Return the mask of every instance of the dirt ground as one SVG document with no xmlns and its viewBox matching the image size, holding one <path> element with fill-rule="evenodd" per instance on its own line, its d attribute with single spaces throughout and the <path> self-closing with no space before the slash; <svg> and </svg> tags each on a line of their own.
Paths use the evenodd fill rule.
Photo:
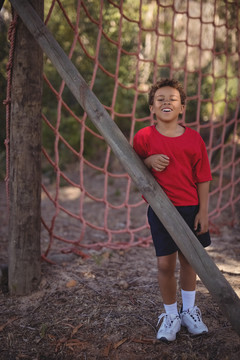
<svg viewBox="0 0 240 360">
<path fill-rule="evenodd" d="M 56 266 L 42 261 L 42 279 L 38 290 L 29 296 L 19 297 L 10 297 L 7 291 L 4 266 L 7 262 L 7 222 L 6 203 L 4 195 L 4 184 L 1 185 L 0 263 L 2 267 L 0 298 L 0 360 L 19 360 L 23 359 L 40 360 L 102 360 L 106 359 L 117 360 L 234 360 L 240 359 L 240 338 L 200 280 L 198 278 L 196 303 L 201 309 L 204 321 L 209 329 L 209 334 L 198 337 L 191 337 L 183 327 L 174 342 L 167 344 L 155 340 L 157 328 L 157 320 L 163 309 L 162 299 L 158 291 L 156 261 L 152 245 L 147 248 L 135 247 L 126 251 L 103 249 L 99 251 L 89 250 L 90 258 L 84 259 L 73 254 L 64 255 L 56 252 L 55 256 Z M 207 251 L 236 292 L 240 297 L 240 229 L 237 225 L 233 228 L 223 226 L 219 235 L 212 235 L 212 244 Z M 180 290 L 178 290 L 178 300 L 180 305 Z"/>
</svg>

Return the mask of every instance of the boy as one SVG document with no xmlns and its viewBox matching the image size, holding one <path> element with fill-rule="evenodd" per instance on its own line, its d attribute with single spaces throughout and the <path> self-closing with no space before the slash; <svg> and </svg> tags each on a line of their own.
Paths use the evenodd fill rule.
<svg viewBox="0 0 240 360">
<path fill-rule="evenodd" d="M 142 159 L 167 195 L 204 247 L 208 246 L 211 242 L 208 230 L 208 203 L 209 183 L 212 179 L 205 145 L 201 137 L 197 132 L 178 123 L 179 114 L 184 112 L 186 95 L 180 83 L 176 80 L 164 79 L 153 85 L 149 94 L 149 103 L 150 111 L 156 116 L 156 124 L 139 130 L 135 136 L 133 145 L 134 149 Z M 163 319 L 156 338 L 165 341 L 172 341 L 176 339 L 176 335 L 180 330 L 182 325 L 186 327 L 191 334 L 197 335 L 209 332 L 206 325 L 202 321 L 200 309 L 195 305 L 196 274 L 149 205 L 148 212 L 148 219 L 156 252 L 158 267 L 158 282 L 164 305 L 165 313 L 159 316 L 159 322 Z M 180 314 L 178 312 L 176 298 L 176 287 L 175 271 L 177 255 L 180 263 L 180 277 L 182 300 L 182 308 Z"/>
</svg>

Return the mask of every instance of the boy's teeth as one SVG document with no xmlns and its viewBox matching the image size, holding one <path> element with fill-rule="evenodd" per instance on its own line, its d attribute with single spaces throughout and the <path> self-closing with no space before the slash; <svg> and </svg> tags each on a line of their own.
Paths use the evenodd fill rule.
<svg viewBox="0 0 240 360">
<path fill-rule="evenodd" d="M 172 110 L 170 109 L 163 109 L 163 112 L 170 112 Z"/>
</svg>

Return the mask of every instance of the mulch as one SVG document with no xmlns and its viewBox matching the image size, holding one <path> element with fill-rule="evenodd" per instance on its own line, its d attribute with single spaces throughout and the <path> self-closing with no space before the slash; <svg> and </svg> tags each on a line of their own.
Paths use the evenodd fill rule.
<svg viewBox="0 0 240 360">
<path fill-rule="evenodd" d="M 7 290 L 6 276 L 7 268 L 3 266 L 7 261 L 7 224 L 6 217 L 2 216 L 0 231 L 0 262 L 2 270 L 0 274 L 0 360 L 19 360 L 23 359 L 40 360 L 106 360 L 240 360 L 240 337 L 232 328 L 230 323 L 201 281 L 197 279 L 197 290 L 196 303 L 201 310 L 204 321 L 210 330 L 205 336 L 191 337 L 185 328 L 181 329 L 175 342 L 165 343 L 156 340 L 157 324 L 158 317 L 163 310 L 162 300 L 158 289 L 156 260 L 153 247 L 144 248 L 136 247 L 125 250 L 117 250 L 103 249 L 99 251 L 90 250 L 86 259 L 73 254 L 62 254 L 57 245 L 50 253 L 48 258 L 56 263 L 52 265 L 43 260 L 41 269 L 42 273 L 41 282 L 37 291 L 29 295 L 20 297 L 10 296 Z M 225 226 L 220 229 L 220 234 L 212 236 L 212 245 L 207 250 L 236 293 L 240 296 L 240 234 L 238 226 L 230 227 Z M 180 290 L 178 286 L 178 302 L 181 306 Z M 175 273 L 179 283 L 178 267 Z M 0 209 L 3 215 L 5 209 Z"/>
</svg>

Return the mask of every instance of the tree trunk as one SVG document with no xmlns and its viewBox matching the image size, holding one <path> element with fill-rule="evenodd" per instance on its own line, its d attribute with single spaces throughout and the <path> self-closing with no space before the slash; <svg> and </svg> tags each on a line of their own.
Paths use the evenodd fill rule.
<svg viewBox="0 0 240 360">
<path fill-rule="evenodd" d="M 10 202 L 9 225 L 9 276 L 8 280 L 10 294 L 24 295 L 32 292 L 38 286 L 40 279 L 40 263 L 41 259 L 40 244 L 40 233 L 41 223 L 40 216 L 41 194 L 41 112 L 42 90 L 43 56 L 42 51 L 37 43 L 20 18 L 18 18 L 12 75 L 11 96 L 10 150 Z M 36 10 L 40 17 L 43 18 L 44 0 L 31 0 L 32 5 Z"/>
</svg>

